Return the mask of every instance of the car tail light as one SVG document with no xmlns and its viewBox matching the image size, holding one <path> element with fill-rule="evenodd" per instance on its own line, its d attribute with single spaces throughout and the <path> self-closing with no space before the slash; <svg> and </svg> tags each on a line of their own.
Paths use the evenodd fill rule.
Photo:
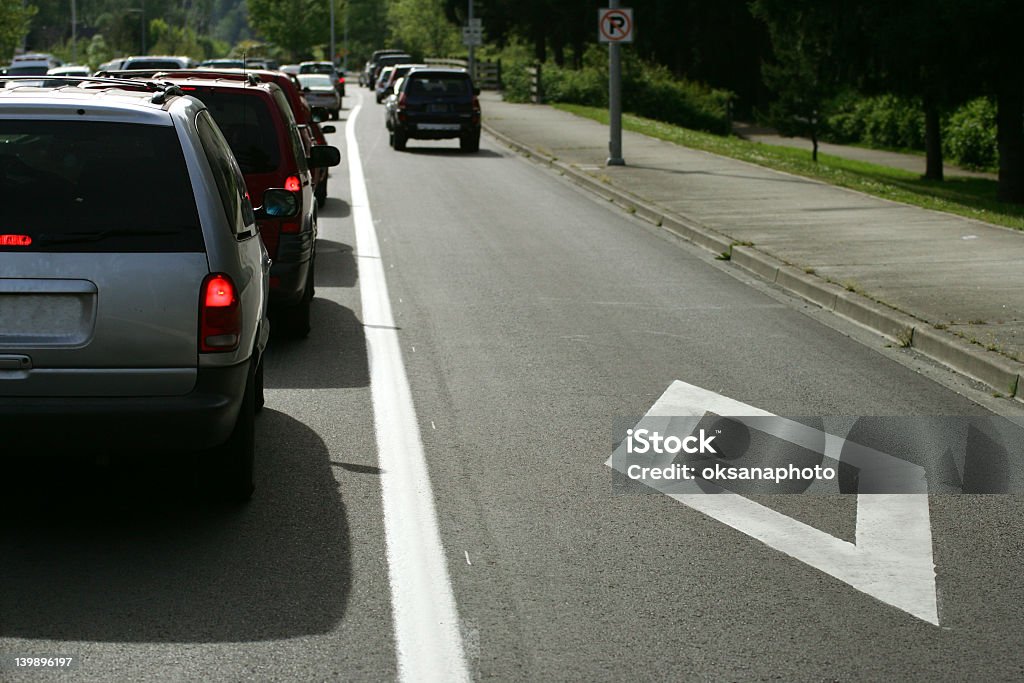
<svg viewBox="0 0 1024 683">
<path fill-rule="evenodd" d="M 236 289 L 230 277 L 222 273 L 213 273 L 206 276 L 201 287 L 199 319 L 199 341 L 200 351 L 205 353 L 234 351 L 238 346 L 241 332 L 241 313 Z"/>
<path fill-rule="evenodd" d="M 345 78 L 340 76 L 339 75 L 338 82 L 340 84 L 344 84 L 345 82 Z"/>
<path fill-rule="evenodd" d="M 473 111 L 479 113 L 481 110 L 479 99 L 477 96 L 473 96 L 472 103 L 472 107 Z"/>
<path fill-rule="evenodd" d="M 287 234 L 296 234 L 300 232 L 301 228 L 301 222 L 297 220 L 287 220 L 280 223 L 280 232 Z"/>
<path fill-rule="evenodd" d="M 22 234 L 0 234 L 0 246 L 29 246 L 32 244 L 32 240 L 31 236 Z"/>
<path fill-rule="evenodd" d="M 405 92 L 402 92 L 398 99 L 397 106 L 400 109 L 406 109 L 406 101 L 407 101 Z"/>
<path fill-rule="evenodd" d="M 284 189 L 293 192 L 298 192 L 301 190 L 301 186 L 300 179 L 296 176 L 289 176 L 286 180 L 284 185 Z"/>
</svg>

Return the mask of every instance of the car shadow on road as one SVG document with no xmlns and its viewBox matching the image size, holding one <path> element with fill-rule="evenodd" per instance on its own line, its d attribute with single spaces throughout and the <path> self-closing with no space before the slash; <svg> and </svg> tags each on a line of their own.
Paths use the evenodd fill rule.
<svg viewBox="0 0 1024 683">
<path fill-rule="evenodd" d="M 414 147 L 410 145 L 406 147 L 405 153 L 428 156 L 456 156 L 468 158 L 503 158 L 503 154 L 487 149 L 481 149 L 477 152 L 465 152 L 456 147 Z"/>
<path fill-rule="evenodd" d="M 257 418 L 256 494 L 245 507 L 214 506 L 190 492 L 197 468 L 185 467 L 189 458 L 146 458 L 145 446 L 102 467 L 92 461 L 56 456 L 24 458 L 3 463 L 8 478 L 0 505 L 0 636 L 17 638 L 107 642 L 210 643 L 277 640 L 330 632 L 344 616 L 351 587 L 351 544 L 346 508 L 335 479 L 327 446 L 313 430 L 285 414 L 265 408 Z"/>
<path fill-rule="evenodd" d="M 343 243 L 322 239 L 317 240 L 316 282 L 317 286 L 330 287 L 353 287 L 357 284 L 358 274 L 353 247 Z"/>
<path fill-rule="evenodd" d="M 271 339 L 266 351 L 264 384 L 267 389 L 320 389 L 365 387 L 369 385 L 369 374 L 366 341 L 363 325 L 352 310 L 321 297 L 315 297 L 311 305 L 311 331 L 307 339 L 291 339 L 274 331 L 274 319 L 271 318 Z M 318 285 L 322 285 L 318 271 Z"/>
<path fill-rule="evenodd" d="M 318 217 L 335 218 L 345 218 L 351 216 L 351 206 L 345 201 L 336 197 L 328 197 L 325 202 L 324 206 L 318 210 Z"/>
</svg>

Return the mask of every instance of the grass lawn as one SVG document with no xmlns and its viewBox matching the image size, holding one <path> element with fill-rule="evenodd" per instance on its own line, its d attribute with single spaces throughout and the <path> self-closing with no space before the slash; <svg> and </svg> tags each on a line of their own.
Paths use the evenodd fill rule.
<svg viewBox="0 0 1024 683">
<path fill-rule="evenodd" d="M 983 178 L 952 177 L 942 182 L 924 180 L 917 174 L 903 170 L 821 154 L 817 164 L 811 160 L 809 151 L 751 142 L 734 137 L 723 137 L 682 128 L 629 114 L 623 114 L 623 128 L 688 147 L 698 149 L 815 179 L 899 202 L 959 215 L 1024 231 L 1024 206 L 996 201 L 997 181 Z M 604 123 L 608 123 L 608 110 L 599 108 L 566 104 L 554 104 L 559 109 Z"/>
</svg>

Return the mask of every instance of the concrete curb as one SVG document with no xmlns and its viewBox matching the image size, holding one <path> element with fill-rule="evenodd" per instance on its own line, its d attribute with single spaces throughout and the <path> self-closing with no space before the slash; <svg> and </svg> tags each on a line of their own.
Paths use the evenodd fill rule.
<svg viewBox="0 0 1024 683">
<path fill-rule="evenodd" d="M 577 184 L 647 221 L 718 255 L 727 253 L 736 265 L 761 278 L 879 334 L 900 346 L 911 348 L 959 373 L 986 384 L 1001 395 L 1024 401 L 1024 364 L 983 348 L 951 333 L 936 329 L 924 321 L 805 272 L 751 246 L 746 246 L 722 233 L 666 213 L 659 207 L 515 140 L 484 123 L 483 128 L 497 140 L 517 152 L 557 170 Z"/>
</svg>

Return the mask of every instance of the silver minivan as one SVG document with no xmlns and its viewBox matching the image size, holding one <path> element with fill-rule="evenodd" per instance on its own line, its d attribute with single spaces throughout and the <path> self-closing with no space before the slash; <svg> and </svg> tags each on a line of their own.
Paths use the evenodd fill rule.
<svg viewBox="0 0 1024 683">
<path fill-rule="evenodd" d="M 246 501 L 253 491 L 254 417 L 262 402 L 263 353 L 270 333 L 266 313 L 270 261 L 259 235 L 241 172 L 222 134 L 202 103 L 171 86 L 145 82 L 84 80 L 78 85 L 50 89 L 24 86 L 12 78 L 0 92 L 0 421 L 6 454 L 51 451 L 89 455 L 124 449 L 140 454 L 198 455 L 201 476 L 221 498 Z M 269 192 L 260 211 L 280 216 L 298 210 L 290 192 Z"/>
</svg>

